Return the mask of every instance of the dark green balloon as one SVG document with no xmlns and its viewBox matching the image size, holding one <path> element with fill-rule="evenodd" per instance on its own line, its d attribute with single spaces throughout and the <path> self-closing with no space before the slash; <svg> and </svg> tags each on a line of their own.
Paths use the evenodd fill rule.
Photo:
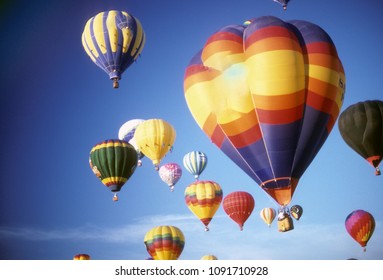
<svg viewBox="0 0 383 280">
<path fill-rule="evenodd" d="M 109 188 L 113 192 L 118 192 L 134 172 L 137 166 L 138 157 L 135 148 L 127 142 L 122 140 L 115 140 L 106 140 L 95 145 L 91 150 L 89 160 L 90 166 L 95 175 L 101 180 L 103 184 Z"/>
<path fill-rule="evenodd" d="M 359 102 L 350 106 L 340 114 L 338 121 L 338 124 L 341 136 L 344 140 L 352 149 L 369 162 L 372 166 L 376 168 L 376 175 L 380 175 L 379 165 L 383 156 L 383 101 L 377 100 L 368 100 L 363 102 Z"/>
</svg>

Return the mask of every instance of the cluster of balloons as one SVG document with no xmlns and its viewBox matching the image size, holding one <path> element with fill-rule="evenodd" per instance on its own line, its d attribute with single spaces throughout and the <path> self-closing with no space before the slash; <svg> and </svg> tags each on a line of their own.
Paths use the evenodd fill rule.
<svg viewBox="0 0 383 280">
<path fill-rule="evenodd" d="M 133 174 L 137 167 L 142 164 L 141 159 L 144 155 L 152 161 L 157 171 L 159 164 L 164 156 L 172 149 L 176 134 L 173 126 L 164 120 L 160 119 L 151 119 L 147 120 L 135 119 L 125 123 L 120 128 L 119 133 L 119 139 L 109 139 L 96 144 L 92 149 L 90 153 L 89 160 L 90 166 L 93 172 L 109 190 L 115 193 L 113 200 L 118 201 L 117 193 Z"/>
<path fill-rule="evenodd" d="M 329 35 L 317 25 L 303 20 L 284 21 L 274 16 L 264 16 L 248 20 L 244 24 L 225 26 L 208 38 L 204 46 L 191 60 L 185 71 L 184 82 L 184 94 L 189 109 L 196 122 L 216 146 L 223 152 L 262 188 L 282 209 L 286 209 L 291 201 L 300 179 L 325 142 L 338 118 L 343 102 L 346 85 L 344 69 L 334 44 Z M 89 161 L 92 171 L 112 192 L 117 193 L 142 163 L 144 155 L 151 160 L 160 177 L 172 190 L 182 175 L 182 167 L 176 163 L 167 163 L 160 167 L 161 160 L 172 149 L 176 135 L 174 128 L 162 119 L 134 119 L 124 124 L 120 129 L 118 139 L 109 139 L 96 144 L 90 152 Z M 146 41 L 145 33 L 139 20 L 127 12 L 112 10 L 101 12 L 87 21 L 82 36 L 83 47 L 93 62 L 107 73 L 113 82 L 113 87 L 118 88 L 122 73 L 140 56 Z M 219 184 L 213 181 L 198 179 L 208 163 L 206 155 L 198 150 L 184 155 L 183 165 L 197 179 L 184 190 L 185 201 L 190 210 L 201 220 L 206 229 L 223 200 L 223 207 L 228 216 L 238 224 L 241 230 L 254 209 L 255 201 L 249 192 L 239 191 L 230 193 L 223 199 L 223 193 Z M 375 100 L 355 104 L 346 109 L 339 117 L 339 129 L 345 142 L 373 166 L 377 175 L 381 175 L 379 165 L 383 156 L 383 101 Z M 182 252 L 185 242 L 183 234 L 178 228 L 170 226 L 159 226 L 146 233 L 144 244 L 153 259 L 177 259 Z M 358 209 L 346 218 L 346 230 L 364 247 L 374 229 L 373 215 Z M 263 208 L 259 215 L 270 226 L 276 214 L 273 208 Z M 293 205 L 289 212 L 298 221 L 304 210 L 298 205 Z M 275 0 L 286 10 L 289 0 Z"/>
</svg>

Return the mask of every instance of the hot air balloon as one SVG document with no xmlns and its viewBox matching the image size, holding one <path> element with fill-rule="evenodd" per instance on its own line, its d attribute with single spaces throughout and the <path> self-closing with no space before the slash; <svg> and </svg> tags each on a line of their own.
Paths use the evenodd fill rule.
<svg viewBox="0 0 383 280">
<path fill-rule="evenodd" d="M 239 225 L 241 232 L 243 229 L 244 224 L 250 216 L 254 208 L 255 204 L 254 198 L 250 193 L 242 191 L 236 191 L 228 194 L 223 200 L 223 208 L 227 215 L 234 221 Z"/>
<path fill-rule="evenodd" d="M 206 167 L 208 160 L 208 159 L 205 153 L 198 151 L 193 151 L 184 155 L 183 162 L 184 167 L 188 170 L 188 172 L 192 174 L 198 180 L 199 176 L 204 170 Z"/>
<path fill-rule="evenodd" d="M 359 102 L 350 106 L 341 113 L 338 122 L 340 133 L 345 142 L 357 153 L 369 162 L 375 169 L 375 175 L 381 175 L 379 165 L 383 157 L 383 101 L 377 100 L 368 100 L 363 102 Z"/>
<path fill-rule="evenodd" d="M 282 207 L 287 206 L 290 202 L 301 177 L 316 155 L 327 138 L 338 116 L 343 100 L 345 89 L 345 77 L 342 65 L 333 42 L 327 33 L 318 26 L 306 21 L 297 20 L 285 22 L 273 16 L 265 16 L 253 19 L 244 25 L 231 25 L 224 27 L 209 38 L 202 49 L 191 60 L 185 72 L 184 81 L 184 94 L 189 109 L 196 122 L 216 146 L 249 175 L 269 195 Z"/>
<path fill-rule="evenodd" d="M 102 183 L 115 193 L 113 200 L 118 201 L 117 193 L 132 175 L 136 169 L 137 163 L 137 155 L 136 151 L 132 145 L 122 140 L 114 139 L 106 140 L 95 145 L 90 152 L 89 160 L 90 166 L 94 174 L 100 179 Z"/>
<path fill-rule="evenodd" d="M 137 145 L 140 151 L 147 157 L 152 160 L 156 170 L 158 171 L 160 162 L 167 153 L 172 150 L 176 135 L 175 130 L 172 125 L 164 120 L 160 119 L 149 119 L 140 124 L 136 129 L 134 136 L 136 140 Z"/>
<path fill-rule="evenodd" d="M 200 259 L 203 260 L 218 260 L 218 258 L 216 256 L 212 255 L 205 255 Z"/>
<path fill-rule="evenodd" d="M 189 185 L 185 190 L 184 195 L 186 204 L 190 210 L 205 226 L 205 231 L 209 230 L 208 226 L 219 207 L 222 201 L 223 193 L 221 188 L 219 184 L 215 182 L 207 180 L 197 181 Z"/>
<path fill-rule="evenodd" d="M 86 254 L 78 254 L 74 256 L 73 259 L 74 260 L 89 260 L 91 259 L 90 255 Z"/>
<path fill-rule="evenodd" d="M 373 216 L 369 212 L 362 210 L 355 210 L 349 214 L 346 218 L 345 223 L 346 230 L 355 241 L 360 244 L 364 251 L 366 251 L 366 246 L 374 231 L 375 227 L 375 221 Z"/>
<path fill-rule="evenodd" d="M 182 168 L 176 163 L 166 163 L 159 168 L 159 175 L 162 181 L 166 183 L 170 188 L 171 191 L 175 190 L 174 189 L 175 184 L 178 182 L 182 175 Z"/>
<path fill-rule="evenodd" d="M 287 10 L 287 5 L 289 1 L 290 0 L 272 0 L 275 2 L 280 3 L 278 4 L 282 5 L 283 9 L 286 10 Z"/>
<path fill-rule="evenodd" d="M 136 141 L 134 137 L 135 129 L 136 131 L 137 126 L 144 122 L 146 120 L 140 119 L 133 119 L 124 123 L 120 128 L 118 134 L 118 138 L 127 142 L 131 144 L 136 149 L 138 157 L 138 166 L 142 166 L 142 160 L 141 160 L 144 156 L 144 155 L 139 149 L 137 145 Z"/>
<path fill-rule="evenodd" d="M 300 219 L 303 213 L 303 208 L 299 205 L 293 205 L 292 207 L 291 205 L 290 212 L 291 216 L 295 219 L 298 220 Z"/>
<path fill-rule="evenodd" d="M 260 212 L 260 216 L 263 221 L 270 227 L 275 218 L 276 214 L 276 210 L 275 212 L 274 208 L 263 208 Z"/>
<path fill-rule="evenodd" d="M 173 226 L 158 226 L 153 228 L 147 232 L 144 238 L 144 243 L 149 254 L 155 260 L 177 260 L 181 254 L 183 250 L 185 244 L 185 240 L 183 232 L 177 227 Z"/>
<path fill-rule="evenodd" d="M 82 36 L 82 43 L 85 50 L 88 55 L 95 64 L 106 72 L 113 81 L 113 87 L 118 89 L 122 73 L 136 60 L 142 51 L 145 44 L 145 34 L 141 24 L 137 18 L 126 12 L 122 11 L 111 10 L 102 12 L 91 18 L 86 23 Z"/>
</svg>

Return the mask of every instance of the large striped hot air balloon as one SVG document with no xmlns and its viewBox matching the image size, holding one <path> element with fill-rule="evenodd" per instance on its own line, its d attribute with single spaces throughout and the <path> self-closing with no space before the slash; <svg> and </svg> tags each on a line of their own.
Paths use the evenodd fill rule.
<svg viewBox="0 0 383 280">
<path fill-rule="evenodd" d="M 219 148 L 254 180 L 282 207 L 286 206 L 290 203 L 299 180 L 318 152 L 329 135 L 340 112 L 345 90 L 345 74 L 334 44 L 328 34 L 320 27 L 307 21 L 297 20 L 286 22 L 272 16 L 265 16 L 250 20 L 245 25 L 229 25 L 219 30 L 208 39 L 201 51 L 194 56 L 187 67 L 184 78 L 184 92 L 187 104 L 196 122 L 211 140 Z"/>
<path fill-rule="evenodd" d="M 185 240 L 183 232 L 177 227 L 173 226 L 158 226 L 153 228 L 147 232 L 144 238 L 144 243 L 148 252 L 154 260 L 177 260 L 180 256 L 183 250 L 185 244 Z"/>
<path fill-rule="evenodd" d="M 209 230 L 208 226 L 219 207 L 221 203 L 223 197 L 223 193 L 221 188 L 219 184 L 215 182 L 207 180 L 197 181 L 189 185 L 185 190 L 184 195 L 186 204 L 191 212 L 205 225 L 205 231 Z"/>
<path fill-rule="evenodd" d="M 145 44 L 145 34 L 141 24 L 137 18 L 126 12 L 122 11 L 111 10 L 102 12 L 91 18 L 86 23 L 82 36 L 82 43 L 85 50 L 88 55 L 95 64 L 106 72 L 113 81 L 113 87 L 118 89 L 122 73 L 138 58 Z"/>
<path fill-rule="evenodd" d="M 115 193 L 114 200 L 118 200 L 117 193 L 132 175 L 137 167 L 137 154 L 135 149 L 132 145 L 125 141 L 116 139 L 109 139 L 111 140 L 106 140 L 95 145 L 90 152 L 89 161 L 90 166 L 94 174 L 100 179 L 102 183 Z"/>
<path fill-rule="evenodd" d="M 369 212 L 362 210 L 355 210 L 349 214 L 346 218 L 345 222 L 345 226 L 347 231 L 354 240 L 362 246 L 364 251 L 367 249 L 365 248 L 373 233 L 375 228 L 375 221 L 373 216 Z"/>
<path fill-rule="evenodd" d="M 368 101 L 359 102 L 350 106 L 345 110 L 341 114 L 338 121 L 339 130 L 342 137 L 348 146 L 370 163 L 375 169 L 375 174 L 380 175 L 381 173 L 379 165 L 383 158 L 383 101 L 377 100 L 366 100 Z"/>
<path fill-rule="evenodd" d="M 159 168 L 159 165 L 164 156 L 170 151 L 172 150 L 173 146 L 176 136 L 176 132 L 174 128 L 171 124 L 166 121 L 162 119 L 148 119 L 138 125 L 135 131 L 134 136 L 138 149 L 147 157 L 152 160 L 153 165 L 158 172 Z"/>
<path fill-rule="evenodd" d="M 241 232 L 243 229 L 244 224 L 251 215 L 255 205 L 255 201 L 253 197 L 250 193 L 242 191 L 236 191 L 228 194 L 223 200 L 223 208 L 227 215 L 235 222 L 239 225 Z"/>
</svg>

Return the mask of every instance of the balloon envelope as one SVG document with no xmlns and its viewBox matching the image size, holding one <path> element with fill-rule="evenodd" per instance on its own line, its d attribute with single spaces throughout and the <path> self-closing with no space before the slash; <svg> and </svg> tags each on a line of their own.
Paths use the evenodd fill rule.
<svg viewBox="0 0 383 280">
<path fill-rule="evenodd" d="M 374 231 L 375 227 L 375 221 L 373 216 L 369 212 L 362 210 L 355 210 L 346 217 L 345 224 L 346 229 L 350 236 L 365 249 L 366 246 Z"/>
<path fill-rule="evenodd" d="M 260 212 L 260 216 L 263 221 L 270 227 L 275 218 L 276 214 L 276 212 L 274 208 L 263 208 Z"/>
<path fill-rule="evenodd" d="M 291 205 L 290 212 L 291 216 L 295 219 L 298 220 L 300 219 L 303 213 L 303 208 L 299 205 L 293 205 L 292 207 Z"/>
<path fill-rule="evenodd" d="M 144 243 L 148 252 L 154 260 L 177 260 L 181 254 L 183 250 L 185 244 L 185 240 L 183 232 L 177 227 L 173 226 L 159 226 L 153 228 L 147 232 L 144 238 Z"/>
<path fill-rule="evenodd" d="M 94 63 L 108 74 L 110 79 L 114 81 L 113 86 L 116 88 L 123 72 L 138 58 L 145 44 L 145 35 L 141 23 L 137 18 L 123 11 L 112 10 L 101 12 L 87 21 L 82 34 L 82 43 L 85 50 L 88 55 Z"/>
<path fill-rule="evenodd" d="M 172 125 L 164 120 L 160 119 L 149 119 L 140 124 L 136 129 L 134 136 L 136 140 L 137 145 L 140 151 L 147 157 L 151 159 L 157 171 L 159 169 L 159 165 L 164 156 L 170 151 L 171 151 L 175 140 L 176 134 L 175 130 Z"/>
<path fill-rule="evenodd" d="M 254 208 L 255 204 L 254 198 L 250 193 L 242 191 L 236 191 L 228 194 L 223 200 L 223 208 L 227 215 L 234 221 L 238 224 L 242 231 L 244 224 L 250 216 Z"/>
<path fill-rule="evenodd" d="M 201 260 L 218 260 L 218 258 L 216 256 L 212 255 L 206 255 L 202 257 Z"/>
<path fill-rule="evenodd" d="M 206 167 L 208 160 L 208 159 L 205 153 L 198 151 L 193 151 L 184 155 L 183 162 L 184 167 L 186 168 L 188 172 L 192 174 L 197 179 L 198 179 L 200 174 L 203 172 Z"/>
<path fill-rule="evenodd" d="M 185 190 L 184 195 L 186 204 L 191 212 L 205 225 L 205 230 L 208 231 L 209 230 L 208 226 L 219 207 L 222 201 L 223 193 L 221 188 L 219 184 L 215 182 L 207 180 L 197 181 L 189 185 Z"/>
<path fill-rule="evenodd" d="M 350 147 L 357 153 L 369 162 L 376 170 L 375 174 L 380 175 L 379 165 L 383 157 L 383 101 L 377 100 L 368 100 L 363 102 L 359 102 L 350 106 L 343 111 L 340 116 L 338 122 L 339 130 L 342 137 L 349 147 Z"/>
<path fill-rule="evenodd" d="M 170 188 L 172 192 L 174 188 L 174 185 L 178 182 L 182 175 L 182 168 L 176 163 L 166 163 L 159 168 L 159 175 L 162 181 L 166 183 Z"/>
<path fill-rule="evenodd" d="M 105 185 L 113 192 L 119 192 L 122 187 L 133 174 L 137 165 L 137 155 L 136 151 L 132 145 L 122 140 L 114 139 L 106 140 L 95 145 L 90 152 L 89 160 L 90 166 L 93 172 L 101 181 Z"/>
<path fill-rule="evenodd" d="M 138 157 L 138 166 L 142 166 L 142 162 L 141 159 L 145 156 L 141 152 L 138 147 L 135 139 L 134 136 L 137 126 L 144 122 L 146 120 L 140 119 L 133 119 L 124 123 L 120 128 L 118 134 L 118 138 L 127 142 L 131 144 L 136 149 Z"/>
<path fill-rule="evenodd" d="M 191 60 L 185 72 L 184 81 L 184 91 L 187 104 L 196 122 L 211 140 L 219 148 L 254 180 L 281 206 L 289 205 L 299 180 L 318 152 L 327 138 L 338 116 L 343 100 L 345 88 L 345 77 L 342 65 L 333 42 L 327 33 L 318 26 L 309 22 L 298 20 L 285 22 L 271 15 L 250 20 L 247 25 L 230 25 L 222 28 L 209 38 L 202 49 Z"/>
<path fill-rule="evenodd" d="M 73 259 L 74 260 L 89 260 L 91 259 L 90 255 L 86 254 L 78 254 L 74 256 Z"/>
</svg>

